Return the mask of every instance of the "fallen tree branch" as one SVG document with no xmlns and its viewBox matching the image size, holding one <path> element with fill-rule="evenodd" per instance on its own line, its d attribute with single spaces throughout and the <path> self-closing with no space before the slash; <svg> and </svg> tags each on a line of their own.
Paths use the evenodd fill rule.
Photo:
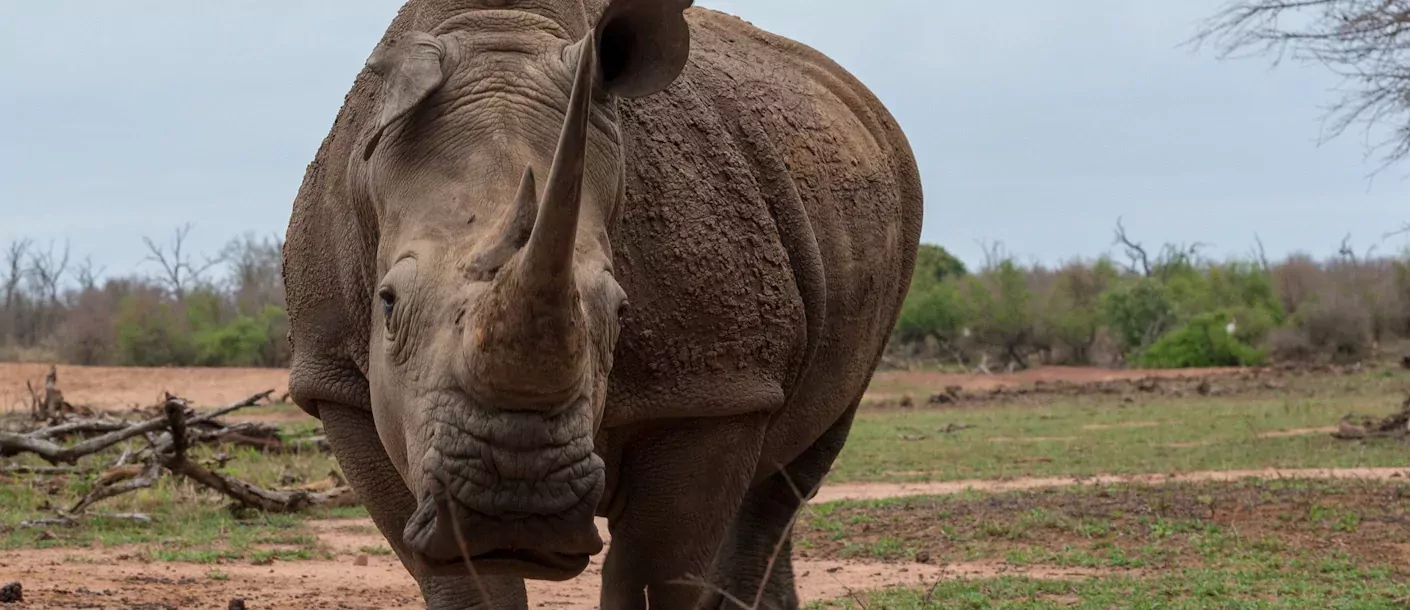
<svg viewBox="0 0 1410 610">
<path fill-rule="evenodd" d="M 240 504 L 268 512 L 281 513 L 296 512 L 312 506 L 327 505 L 350 499 L 353 490 L 347 487 L 340 487 L 322 493 L 305 491 L 277 491 L 267 490 L 223 474 L 208 470 L 189 460 L 186 455 L 188 447 L 186 409 L 184 402 L 179 399 L 169 399 L 165 406 L 173 452 L 171 456 L 162 458 L 164 466 L 171 472 L 185 476 L 205 486 L 231 498 Z"/>
<path fill-rule="evenodd" d="M 133 425 L 129 422 L 114 420 L 79 420 L 30 432 L 28 436 L 49 440 L 49 439 L 62 438 L 70 435 L 92 433 L 107 433 L 122 430 Z"/>
<path fill-rule="evenodd" d="M 75 465 L 80 458 L 87 456 L 134 437 L 166 428 L 168 424 L 168 418 L 162 417 L 136 424 L 95 437 L 71 446 L 63 446 L 44 437 L 45 429 L 23 435 L 0 432 L 0 457 L 10 457 L 23 453 L 33 453 L 53 465 L 64 464 Z M 252 406 L 272 394 L 274 390 L 268 390 L 226 407 L 191 419 L 189 423 L 200 424 L 242 408 Z M 168 432 L 162 439 L 170 439 Z M 171 404 L 172 398 L 168 397 L 167 404 Z M 186 407 L 183 400 L 181 406 Z M 157 446 L 163 446 L 160 441 Z"/>
<path fill-rule="evenodd" d="M 15 525 L 14 529 L 27 529 L 52 526 L 71 527 L 78 525 L 83 519 L 72 515 L 60 515 L 52 518 L 43 518 L 24 521 Z M 141 513 L 113 513 L 111 514 L 98 514 L 85 516 L 89 519 L 97 518 L 132 521 L 142 523 L 149 523 L 153 521 L 151 516 Z"/>
</svg>

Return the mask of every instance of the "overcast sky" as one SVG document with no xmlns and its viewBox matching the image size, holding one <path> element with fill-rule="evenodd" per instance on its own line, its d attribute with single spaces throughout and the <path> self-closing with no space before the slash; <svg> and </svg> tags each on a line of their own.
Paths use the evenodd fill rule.
<svg viewBox="0 0 1410 610">
<path fill-rule="evenodd" d="M 1321 107 L 1336 100 L 1334 79 L 1322 69 L 1288 64 L 1273 70 L 1265 59 L 1225 61 L 1178 46 L 1223 0 L 1121 0 L 972 2 L 896 0 L 698 0 L 820 49 L 870 86 L 897 116 L 918 155 L 927 199 L 923 241 L 945 245 L 971 264 L 981 260 L 980 241 L 998 241 L 1022 258 L 1050 262 L 1108 252 L 1118 215 L 1132 235 L 1149 243 L 1206 241 L 1216 254 L 1247 252 L 1257 232 L 1273 256 L 1296 250 L 1329 255 L 1347 232 L 1363 248 L 1410 216 L 1404 167 L 1369 180 L 1375 161 L 1366 160 L 1359 131 L 1319 146 Z M 76 256 L 90 254 L 113 274 L 135 271 L 144 255 L 141 235 L 165 236 L 182 222 L 195 222 L 193 236 L 211 251 L 238 233 L 283 234 L 293 197 L 353 78 L 401 4 L 400 0 L 193 2 L 186 0 L 48 0 L 41 2 L 0 2 L 0 232 L 0 245 L 20 237 L 72 242 Z"/>
</svg>

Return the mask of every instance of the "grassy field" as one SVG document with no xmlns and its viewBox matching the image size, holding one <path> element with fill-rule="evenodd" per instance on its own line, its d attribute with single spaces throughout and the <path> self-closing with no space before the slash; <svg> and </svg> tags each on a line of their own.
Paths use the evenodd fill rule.
<svg viewBox="0 0 1410 610">
<path fill-rule="evenodd" d="M 1403 608 L 1410 600 L 1410 583 L 1405 580 L 1404 562 L 1410 549 L 1410 482 L 1248 480 L 1240 482 L 1149 486 L 1107 486 L 1011 493 L 908 498 L 875 502 L 843 502 L 814 507 L 802 521 L 795 542 L 797 556 L 815 558 L 861 557 L 884 561 L 989 566 L 994 574 L 963 580 L 937 580 L 931 588 L 868 592 L 869 601 L 848 598 L 819 607 L 952 608 L 1007 607 L 1236 607 Z M 1003 576 L 1004 570 L 1041 570 L 1047 577 Z"/>
<path fill-rule="evenodd" d="M 1407 464 L 1406 447 L 1392 444 L 1356 444 L 1334 439 L 1327 433 L 1347 412 L 1389 414 L 1399 405 L 1398 397 L 1389 391 L 1330 397 L 1287 396 L 1185 397 L 1150 397 L 1144 402 L 1128 404 L 1118 398 L 1060 397 L 1043 406 L 994 404 L 972 409 L 870 411 L 861 413 L 831 476 L 832 481 L 895 481 L 985 479 L 1028 476 L 1088 476 L 1098 474 L 1155 473 L 1276 468 L 1397 466 Z"/>
<path fill-rule="evenodd" d="M 1244 481 L 1239 482 L 1086 486 L 813 505 L 806 510 L 794 535 L 798 561 L 864 562 L 891 571 L 945 565 L 957 574 L 907 588 L 857 589 L 842 598 L 813 604 L 825 608 L 1149 607 L 1281 607 L 1404 608 L 1410 601 L 1410 481 Z M 1388 414 L 1398 408 L 1410 379 L 1403 372 L 1381 372 L 1254 384 L 1206 396 L 1182 392 L 1018 394 L 980 402 L 908 409 L 871 407 L 861 412 L 829 483 L 971 480 L 1276 468 L 1410 466 L 1410 446 L 1400 442 L 1352 442 L 1333 439 L 1326 431 L 1346 413 Z M 97 514 L 146 513 L 153 522 L 95 518 L 73 527 L 16 528 L 21 521 L 52 516 L 55 508 L 70 506 L 91 489 L 98 473 L 61 476 L 0 475 L 0 550 L 61 549 L 64 563 L 89 563 L 88 549 L 122 547 L 140 561 L 209 565 L 208 579 L 221 579 L 230 564 L 331 560 L 335 553 L 321 541 L 311 519 L 365 517 L 358 507 L 318 510 L 298 515 L 267 515 L 228 510 L 227 501 L 170 476 L 153 487 L 98 504 Z M 225 460 L 224 471 L 267 488 L 294 486 L 324 479 L 337 468 L 330 456 L 317 453 L 267 455 L 253 449 L 193 449 L 198 460 Z M 293 406 L 279 405 L 251 410 L 248 414 L 281 421 L 287 435 L 305 435 L 318 423 L 298 417 Z M 86 459 L 88 465 L 111 463 L 121 450 Z M 389 548 L 371 544 L 358 552 L 386 556 Z M 6 463 L 40 465 L 26 457 Z"/>
</svg>

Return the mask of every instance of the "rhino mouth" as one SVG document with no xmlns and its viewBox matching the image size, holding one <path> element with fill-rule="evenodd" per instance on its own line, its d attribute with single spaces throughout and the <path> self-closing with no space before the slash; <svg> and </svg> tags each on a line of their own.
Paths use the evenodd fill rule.
<svg viewBox="0 0 1410 610">
<path fill-rule="evenodd" d="M 495 575 L 505 574 L 541 580 L 558 581 L 570 580 L 583 572 L 590 562 L 591 555 L 551 552 L 521 549 L 498 549 L 471 556 L 468 561 L 478 574 Z M 468 570 L 467 561 L 463 555 L 443 560 L 431 559 L 423 555 L 422 559 L 435 573 L 460 573 Z"/>
</svg>

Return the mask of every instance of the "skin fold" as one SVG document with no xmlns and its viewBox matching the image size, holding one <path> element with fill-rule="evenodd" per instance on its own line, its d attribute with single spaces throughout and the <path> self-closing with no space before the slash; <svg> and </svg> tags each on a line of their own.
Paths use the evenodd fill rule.
<svg viewBox="0 0 1410 610">
<path fill-rule="evenodd" d="M 322 420 L 339 464 L 432 608 L 526 608 L 523 580 L 575 578 L 603 547 L 593 516 L 607 516 L 613 540 L 603 572 L 602 608 L 721 608 L 759 596 L 760 608 L 797 608 L 786 529 L 803 500 L 819 484 L 845 442 L 854 411 L 881 355 L 909 284 L 922 220 L 922 192 L 912 149 L 890 113 L 859 81 L 817 51 L 684 0 L 412 0 L 403 7 L 355 81 L 294 202 L 285 248 L 284 270 L 294 353 L 290 390 L 299 407 Z"/>
</svg>

